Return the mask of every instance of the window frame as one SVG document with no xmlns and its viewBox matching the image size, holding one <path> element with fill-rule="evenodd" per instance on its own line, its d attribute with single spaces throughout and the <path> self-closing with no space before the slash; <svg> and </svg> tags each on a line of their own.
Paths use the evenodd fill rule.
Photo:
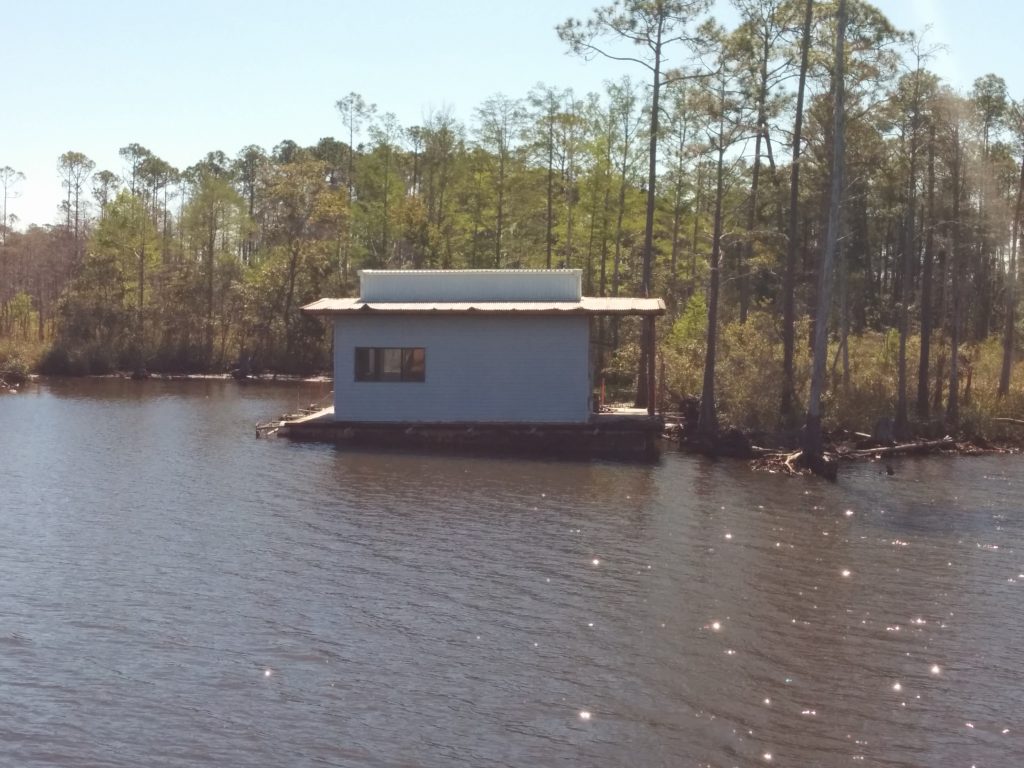
<svg viewBox="0 0 1024 768">
<path fill-rule="evenodd" d="M 354 351 L 353 379 L 355 383 L 426 383 L 426 347 L 368 347 L 355 346 Z"/>
</svg>

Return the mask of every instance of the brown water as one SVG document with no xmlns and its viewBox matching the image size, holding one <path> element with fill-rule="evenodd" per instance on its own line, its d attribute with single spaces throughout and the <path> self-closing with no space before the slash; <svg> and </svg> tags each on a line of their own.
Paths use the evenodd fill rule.
<svg viewBox="0 0 1024 768">
<path fill-rule="evenodd" d="M 253 438 L 253 424 L 322 395 L 318 385 L 63 381 L 0 398 L 0 764 L 16 766 L 776 766 L 1018 766 L 1024 763 L 1024 490 L 1019 457 L 897 462 L 891 478 L 875 465 L 845 466 L 838 485 L 752 473 L 743 465 L 668 454 L 657 467 L 357 452 Z"/>
</svg>

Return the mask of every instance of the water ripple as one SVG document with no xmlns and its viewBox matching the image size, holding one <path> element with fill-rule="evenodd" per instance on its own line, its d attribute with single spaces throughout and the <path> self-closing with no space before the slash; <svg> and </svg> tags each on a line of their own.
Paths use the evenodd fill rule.
<svg viewBox="0 0 1024 768">
<path fill-rule="evenodd" d="M 251 765 L 816 765 L 1010 765 L 1024 761 L 1020 590 L 1024 589 L 1024 495 L 1014 457 L 902 462 L 892 478 L 868 464 L 849 468 L 838 485 L 752 474 L 742 466 L 669 454 L 655 467 L 360 452 L 252 439 L 251 424 L 321 394 L 291 386 L 240 388 L 232 382 L 189 383 L 63 382 L 0 401 L 6 427 L 0 446 L 0 756 L 18 766 Z"/>
</svg>

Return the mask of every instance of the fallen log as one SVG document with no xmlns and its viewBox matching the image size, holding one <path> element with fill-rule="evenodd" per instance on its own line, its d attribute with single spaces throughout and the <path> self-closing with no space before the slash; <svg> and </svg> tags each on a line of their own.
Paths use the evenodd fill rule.
<svg viewBox="0 0 1024 768">
<path fill-rule="evenodd" d="M 948 436 L 938 440 L 917 442 L 892 446 L 850 451 L 841 455 L 846 458 L 874 457 L 878 458 L 897 455 L 924 453 L 945 448 L 952 448 L 956 446 L 954 438 Z"/>
</svg>

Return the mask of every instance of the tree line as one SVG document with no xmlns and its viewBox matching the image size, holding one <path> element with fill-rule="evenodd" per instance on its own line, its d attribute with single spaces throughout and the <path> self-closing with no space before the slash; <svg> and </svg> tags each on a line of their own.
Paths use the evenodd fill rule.
<svg viewBox="0 0 1024 768">
<path fill-rule="evenodd" d="M 815 396 L 834 412 L 858 398 L 873 402 L 863 413 L 890 413 L 901 431 L 937 417 L 957 426 L 979 359 L 999 355 L 995 395 L 1010 395 L 1016 339 L 1017 255 L 1024 183 L 1024 113 L 998 74 L 981 76 L 962 94 L 929 69 L 940 49 L 926 35 L 898 31 L 876 7 L 859 0 L 730 0 L 739 23 L 727 28 L 709 14 L 709 0 L 619 0 L 556 29 L 570 52 L 621 60 L 622 76 L 595 94 L 542 84 L 519 96 L 496 95 L 479 104 L 468 123 L 441 109 L 409 127 L 354 92 L 338 100 L 335 134 L 312 145 L 247 146 L 231 156 L 217 150 L 180 170 L 137 143 L 120 148 L 121 168 L 99 170 L 82 152 L 66 151 L 56 163 L 65 192 L 57 223 L 18 232 L 7 217 L 8 201 L 20 178 L 11 167 L 0 169 L 4 216 L 0 239 L 0 337 L 35 340 L 46 370 L 83 373 L 125 369 L 211 371 L 237 367 L 303 372 L 328 368 L 330 340 L 322 324 L 299 315 L 300 305 L 325 295 L 352 295 L 358 268 L 580 268 L 588 295 L 663 295 L 670 310 L 659 331 L 659 360 L 672 394 L 701 393 L 703 429 L 717 430 L 720 416 L 761 426 L 798 425 Z M 598 330 L 602 373 L 643 395 L 644 341 L 629 323 L 609 323 Z M 881 361 L 885 369 L 867 384 L 863 372 Z"/>
</svg>

